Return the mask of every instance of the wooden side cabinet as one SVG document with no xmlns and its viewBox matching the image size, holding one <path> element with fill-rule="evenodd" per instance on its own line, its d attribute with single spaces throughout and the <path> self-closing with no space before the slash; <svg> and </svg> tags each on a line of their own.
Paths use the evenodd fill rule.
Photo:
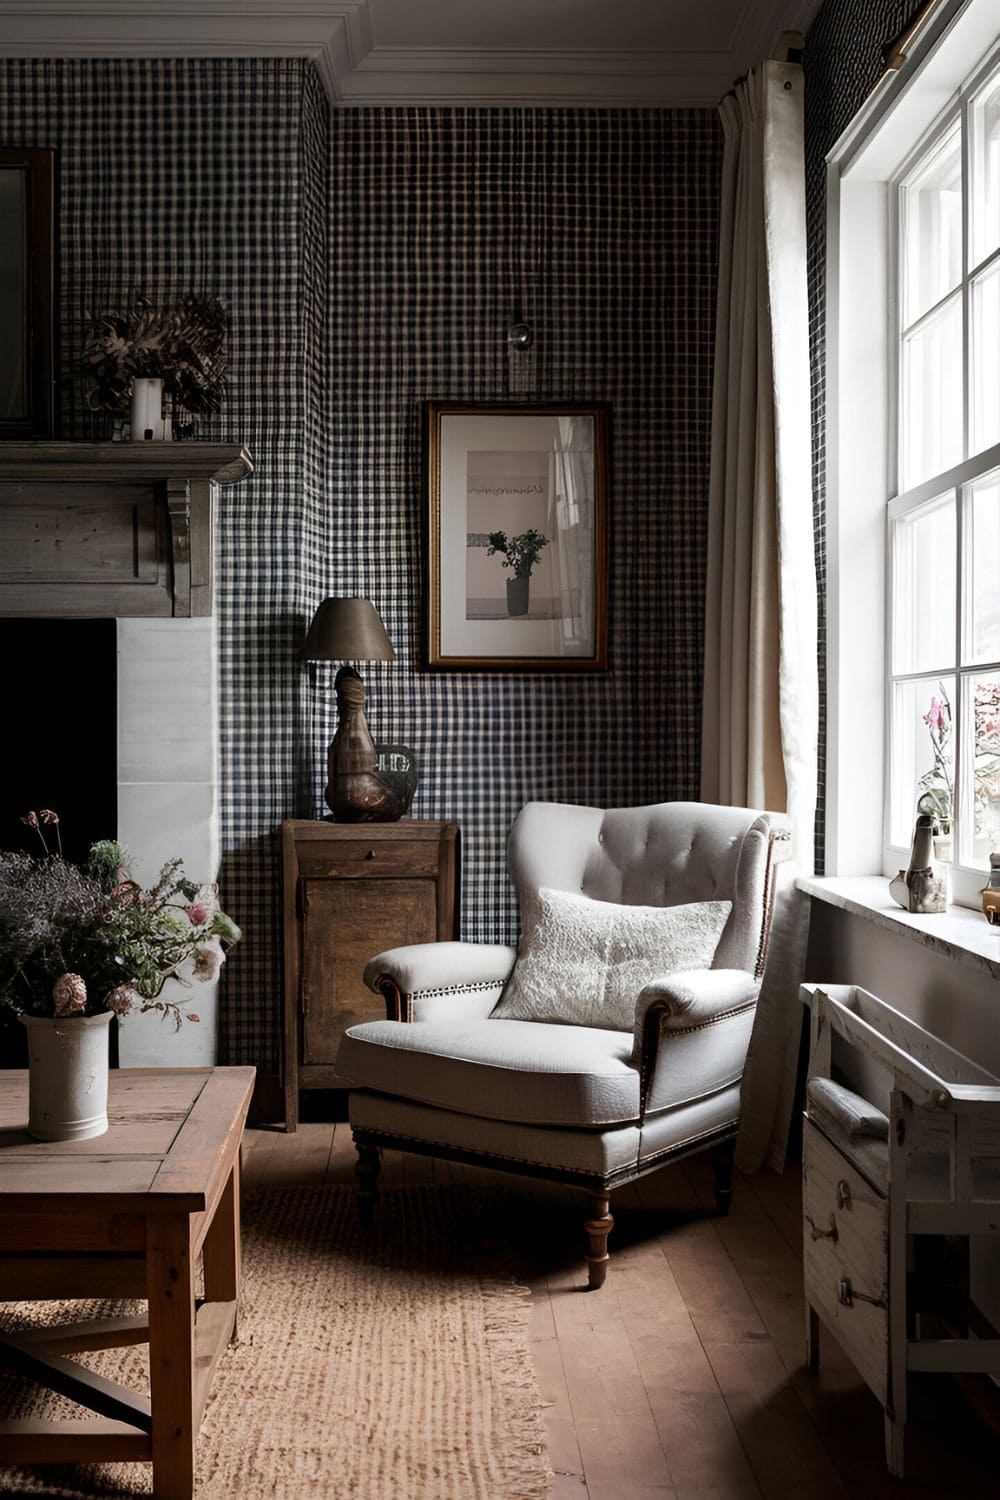
<svg viewBox="0 0 1000 1500">
<path fill-rule="evenodd" d="M 284 940 L 284 1021 L 283 1082 L 286 1130 L 295 1131 L 298 1121 L 298 1092 L 300 1088 L 347 1089 L 352 1081 L 336 1073 L 335 1061 L 341 1036 L 350 1025 L 385 1017 L 383 1001 L 363 985 L 363 970 L 373 955 L 395 946 L 456 938 L 459 920 L 458 872 L 459 828 L 454 822 L 403 820 L 393 823 L 355 824 L 294 820 L 282 823 L 283 936 Z"/>
</svg>

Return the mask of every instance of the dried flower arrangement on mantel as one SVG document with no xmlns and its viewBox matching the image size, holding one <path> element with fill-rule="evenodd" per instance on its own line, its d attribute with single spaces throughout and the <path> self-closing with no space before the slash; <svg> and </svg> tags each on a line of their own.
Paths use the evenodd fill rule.
<svg viewBox="0 0 1000 1500">
<path fill-rule="evenodd" d="M 225 342 L 227 323 L 225 309 L 217 298 L 184 295 L 168 306 L 157 307 L 143 294 L 133 293 L 125 310 L 102 312 L 91 319 L 79 368 L 87 383 L 87 405 L 91 410 L 119 415 L 128 409 L 136 378 L 163 379 L 165 393 L 172 401 L 176 425 L 179 411 L 194 417 L 219 410 L 225 388 Z"/>
</svg>

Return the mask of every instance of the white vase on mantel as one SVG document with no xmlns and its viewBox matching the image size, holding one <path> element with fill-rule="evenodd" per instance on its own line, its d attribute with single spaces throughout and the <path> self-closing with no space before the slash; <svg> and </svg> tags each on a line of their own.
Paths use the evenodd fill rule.
<svg viewBox="0 0 1000 1500">
<path fill-rule="evenodd" d="M 164 416 L 164 380 L 160 377 L 136 377 L 133 382 L 131 417 L 131 437 L 133 441 L 168 441 L 172 436 L 170 419 Z"/>
</svg>

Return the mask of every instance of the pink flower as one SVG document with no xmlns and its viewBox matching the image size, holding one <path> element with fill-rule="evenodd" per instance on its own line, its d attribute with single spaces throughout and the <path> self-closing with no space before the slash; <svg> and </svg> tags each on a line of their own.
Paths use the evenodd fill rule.
<svg viewBox="0 0 1000 1500">
<path fill-rule="evenodd" d="M 188 1021 L 193 1022 L 200 1023 L 200 1017 L 198 1014 L 191 1012 L 187 1012 L 186 1017 Z"/>
<path fill-rule="evenodd" d="M 930 707 L 927 713 L 923 717 L 923 722 L 931 729 L 942 730 L 945 726 L 943 706 L 936 697 L 932 695 Z"/>
<path fill-rule="evenodd" d="M 203 982 L 211 982 L 217 977 L 225 960 L 220 938 L 213 935 L 197 946 L 195 952 L 194 977 Z"/>
<path fill-rule="evenodd" d="M 30 811 L 19 819 L 26 826 L 37 829 L 39 825 L 38 818 L 34 811 Z"/>
<path fill-rule="evenodd" d="M 53 811 L 49 809 L 42 809 L 39 815 L 42 822 L 47 825 L 58 825 L 60 820 L 57 814 Z"/>
<path fill-rule="evenodd" d="M 209 910 L 206 904 L 202 902 L 197 902 L 186 908 L 186 913 L 192 925 L 197 926 L 203 925 L 207 921 L 209 914 Z"/>
<path fill-rule="evenodd" d="M 86 1010 L 87 994 L 85 982 L 79 974 L 66 972 L 54 982 L 52 992 L 55 1017 L 62 1018 L 81 1014 Z"/>
<path fill-rule="evenodd" d="M 105 1002 L 106 1008 L 120 1017 L 126 1016 L 135 1008 L 141 1005 L 141 998 L 133 986 L 125 983 L 114 988 L 107 996 Z"/>
</svg>

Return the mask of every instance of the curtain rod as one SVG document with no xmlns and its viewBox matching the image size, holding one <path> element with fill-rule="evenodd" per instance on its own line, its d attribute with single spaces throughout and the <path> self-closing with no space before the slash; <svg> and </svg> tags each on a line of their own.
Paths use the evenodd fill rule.
<svg viewBox="0 0 1000 1500">
<path fill-rule="evenodd" d="M 887 71 L 897 72 L 905 63 L 913 43 L 935 14 L 947 4 L 950 0 L 927 0 L 916 16 L 896 39 L 887 44 L 883 52 L 883 62 Z"/>
</svg>

